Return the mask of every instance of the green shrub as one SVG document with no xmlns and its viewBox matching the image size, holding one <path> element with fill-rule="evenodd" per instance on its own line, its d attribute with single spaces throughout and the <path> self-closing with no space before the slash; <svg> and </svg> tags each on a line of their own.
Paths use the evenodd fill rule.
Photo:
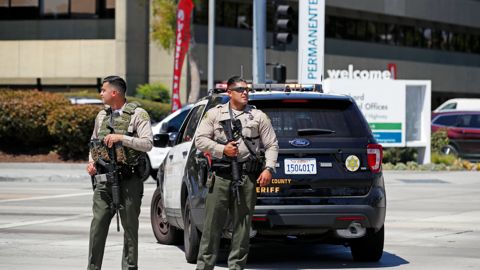
<svg viewBox="0 0 480 270">
<path fill-rule="evenodd" d="M 136 102 L 140 103 L 141 107 L 146 110 L 149 114 L 152 121 L 155 122 L 159 122 L 171 112 L 171 105 L 169 104 L 151 101 L 137 98 L 129 97 L 128 96 L 128 101 L 131 102 L 137 101 Z"/>
<path fill-rule="evenodd" d="M 382 169 L 385 170 L 393 170 L 395 165 L 391 163 L 385 163 L 383 164 L 382 165 Z"/>
<path fill-rule="evenodd" d="M 431 137 L 431 151 L 440 153 L 442 148 L 448 145 L 449 144 L 449 140 L 446 129 L 440 129 L 432 134 Z"/>
<path fill-rule="evenodd" d="M 170 103 L 170 91 L 168 87 L 161 83 L 150 83 L 152 84 L 147 84 L 139 85 L 136 90 L 136 93 L 137 91 L 136 97 L 143 99 L 159 102 L 164 103 Z"/>
<path fill-rule="evenodd" d="M 401 162 L 402 163 L 406 163 L 410 161 L 416 161 L 417 159 L 417 150 L 413 148 L 385 148 L 383 154 L 383 163 L 389 163 L 396 164 Z"/>
<path fill-rule="evenodd" d="M 394 166 L 394 170 L 406 170 L 408 169 L 406 165 L 404 163 L 400 162 L 399 162 Z"/>
<path fill-rule="evenodd" d="M 433 152 L 431 155 L 431 162 L 435 164 L 444 164 L 448 166 L 453 165 L 457 159 L 454 155 L 447 155 L 437 152 Z"/>
<path fill-rule="evenodd" d="M 93 131 L 95 118 L 102 106 L 90 105 L 73 105 L 63 108 L 59 108 L 51 112 L 48 116 L 46 121 L 50 135 L 56 139 L 56 149 L 61 158 L 65 160 L 85 160 L 88 156 L 88 143 Z"/>
<path fill-rule="evenodd" d="M 28 90 L 23 91 L 19 90 L 15 91 L 11 90 L 0 90 L 0 138 L 3 146 L 8 147 L 14 144 L 16 148 L 28 148 L 39 147 L 52 144 L 53 139 L 48 132 L 46 121 L 48 114 L 55 109 L 70 106 L 70 102 L 61 94 Z"/>
</svg>

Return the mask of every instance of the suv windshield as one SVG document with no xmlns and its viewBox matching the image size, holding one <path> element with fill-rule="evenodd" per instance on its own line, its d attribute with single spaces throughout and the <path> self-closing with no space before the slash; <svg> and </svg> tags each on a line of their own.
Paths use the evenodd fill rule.
<svg viewBox="0 0 480 270">
<path fill-rule="evenodd" d="M 277 136 L 278 137 L 312 136 L 327 137 L 366 137 L 368 129 L 364 124 L 360 115 L 360 111 L 356 109 L 350 101 L 340 100 L 282 100 L 270 101 L 257 100 L 250 102 L 268 115 L 271 120 Z"/>
</svg>

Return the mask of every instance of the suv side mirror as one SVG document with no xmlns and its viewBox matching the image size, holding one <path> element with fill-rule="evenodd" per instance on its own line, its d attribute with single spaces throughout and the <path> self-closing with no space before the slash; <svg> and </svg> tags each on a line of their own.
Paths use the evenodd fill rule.
<svg viewBox="0 0 480 270">
<path fill-rule="evenodd" d="M 153 145 L 156 147 L 160 147 L 162 148 L 167 146 L 170 140 L 170 135 L 167 133 L 160 133 L 153 136 Z"/>
</svg>

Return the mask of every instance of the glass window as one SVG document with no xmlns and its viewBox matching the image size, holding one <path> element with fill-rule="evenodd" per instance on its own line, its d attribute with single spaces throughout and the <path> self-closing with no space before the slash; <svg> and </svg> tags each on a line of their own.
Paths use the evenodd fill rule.
<svg viewBox="0 0 480 270">
<path fill-rule="evenodd" d="M 239 28 L 251 29 L 253 24 L 253 17 L 252 19 L 253 13 L 253 6 L 250 4 L 238 4 L 237 22 L 236 27 Z"/>
<path fill-rule="evenodd" d="M 456 51 L 460 51 L 458 52 L 464 51 L 465 43 L 464 35 L 459 33 L 454 33 L 453 38 L 453 50 Z"/>
<path fill-rule="evenodd" d="M 106 9 L 114 9 L 115 7 L 115 0 L 106 0 Z"/>
<path fill-rule="evenodd" d="M 71 11 L 72 15 L 86 15 L 90 16 L 90 17 L 96 13 L 96 0 L 71 0 Z"/>
<path fill-rule="evenodd" d="M 447 31 L 441 31 L 441 42 L 440 46 L 442 50 L 449 50 L 451 37 L 451 33 Z"/>
<path fill-rule="evenodd" d="M 470 127 L 470 126 L 472 122 L 473 115 L 459 115 L 457 121 L 456 126 L 459 127 Z"/>
<path fill-rule="evenodd" d="M 446 115 L 444 116 L 440 116 L 436 119 L 434 120 L 434 124 L 438 125 L 447 126 L 455 126 L 455 125 L 457 122 L 457 115 Z"/>
<path fill-rule="evenodd" d="M 377 36 L 376 25 L 374 22 L 368 21 L 366 25 L 366 40 L 369 41 L 374 42 L 378 42 L 379 38 Z"/>
<path fill-rule="evenodd" d="M 361 112 L 355 109 L 354 105 L 348 101 L 314 100 L 306 100 L 299 103 L 282 103 L 282 101 L 259 101 L 251 101 L 252 104 L 256 106 L 268 115 L 271 121 L 277 137 L 294 137 L 299 135 L 297 130 L 306 129 L 320 129 L 333 131 L 333 133 L 324 133 L 317 135 L 320 137 L 366 137 L 368 128 L 363 125 L 364 122 L 361 117 Z"/>
<path fill-rule="evenodd" d="M 423 46 L 421 47 L 432 48 L 433 44 L 432 46 L 433 39 L 432 41 L 432 29 L 430 28 L 423 28 L 423 41 L 424 39 Z"/>
<path fill-rule="evenodd" d="M 469 34 L 465 34 L 465 52 L 469 52 L 468 53 L 472 52 L 472 36 Z"/>
<path fill-rule="evenodd" d="M 168 121 L 168 126 L 167 124 L 166 130 L 161 130 L 161 132 L 169 133 L 172 132 L 178 132 L 183 122 L 188 114 L 190 110 L 185 110 L 180 113 L 180 114 Z"/>
<path fill-rule="evenodd" d="M 473 116 L 469 126 L 471 128 L 480 128 L 480 115 L 478 114 L 474 115 Z"/>
<path fill-rule="evenodd" d="M 402 34 L 404 37 L 402 41 L 402 45 L 409 46 L 415 46 L 415 39 L 414 32 L 415 30 L 413 26 L 404 26 L 400 29 L 402 29 Z"/>
<path fill-rule="evenodd" d="M 376 41 L 381 43 L 385 43 L 387 42 L 386 25 L 385 23 L 377 22 L 376 25 Z"/>
<path fill-rule="evenodd" d="M 393 24 L 388 24 L 387 27 L 386 38 L 386 42 L 393 45 L 397 44 L 397 25 Z"/>
<path fill-rule="evenodd" d="M 473 35 L 472 48 L 472 52 L 475 53 L 480 53 L 480 35 L 475 35 L 474 37 Z"/>
<path fill-rule="evenodd" d="M 335 37 L 341 39 L 343 39 L 347 37 L 347 24 L 346 20 L 348 19 L 338 17 L 335 21 Z"/>
<path fill-rule="evenodd" d="M 346 34 L 345 38 L 353 40 L 357 39 L 356 38 L 356 20 L 352 19 L 347 19 L 345 20 L 346 26 Z"/>
<path fill-rule="evenodd" d="M 38 7 L 38 0 L 11 0 L 11 7 Z"/>
<path fill-rule="evenodd" d="M 457 105 L 457 103 L 455 102 L 451 102 L 453 103 L 449 103 L 445 105 L 441 108 L 440 107 L 441 112 L 443 110 L 447 110 L 456 109 Z"/>
<path fill-rule="evenodd" d="M 47 16 L 58 17 L 63 15 L 67 15 L 69 11 L 69 1 L 67 0 L 44 0 L 44 9 L 43 14 Z"/>
<path fill-rule="evenodd" d="M 177 143 L 187 142 L 192 140 L 194 136 L 195 132 L 203 113 L 204 105 L 200 105 L 192 110 L 192 115 L 189 119 L 187 124 L 184 130 L 184 133 L 181 140 Z"/>
<path fill-rule="evenodd" d="M 362 41 L 366 39 L 366 26 L 367 22 L 363 20 L 357 20 L 356 27 L 356 39 L 358 40 L 362 40 Z"/>
</svg>

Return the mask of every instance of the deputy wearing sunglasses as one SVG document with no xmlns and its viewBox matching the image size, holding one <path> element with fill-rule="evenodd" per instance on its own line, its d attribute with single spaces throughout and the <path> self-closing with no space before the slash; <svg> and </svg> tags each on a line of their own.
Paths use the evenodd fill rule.
<svg viewBox="0 0 480 270">
<path fill-rule="evenodd" d="M 206 198 L 204 226 L 197 263 L 197 269 L 213 269 L 215 265 L 222 233 L 228 212 L 233 224 L 231 247 L 228 259 L 228 269 L 245 269 L 249 248 L 249 235 L 252 217 L 256 201 L 256 184 L 266 186 L 270 183 L 278 155 L 278 142 L 272 125 L 265 113 L 248 104 L 249 89 L 245 80 L 235 75 L 227 81 L 227 93 L 230 98 L 229 102 L 211 109 L 206 113 L 196 132 L 195 144 L 199 150 L 209 153 L 212 157 L 212 168 L 213 172 L 209 177 L 207 184 L 209 191 Z M 232 173 L 232 159 L 238 162 L 241 182 L 234 181 Z M 233 140 L 228 141 L 228 127 L 224 123 L 230 123 L 233 136 Z M 264 146 L 265 152 L 260 158 L 260 144 Z M 238 192 L 232 192 L 232 185 L 238 185 Z"/>
</svg>

